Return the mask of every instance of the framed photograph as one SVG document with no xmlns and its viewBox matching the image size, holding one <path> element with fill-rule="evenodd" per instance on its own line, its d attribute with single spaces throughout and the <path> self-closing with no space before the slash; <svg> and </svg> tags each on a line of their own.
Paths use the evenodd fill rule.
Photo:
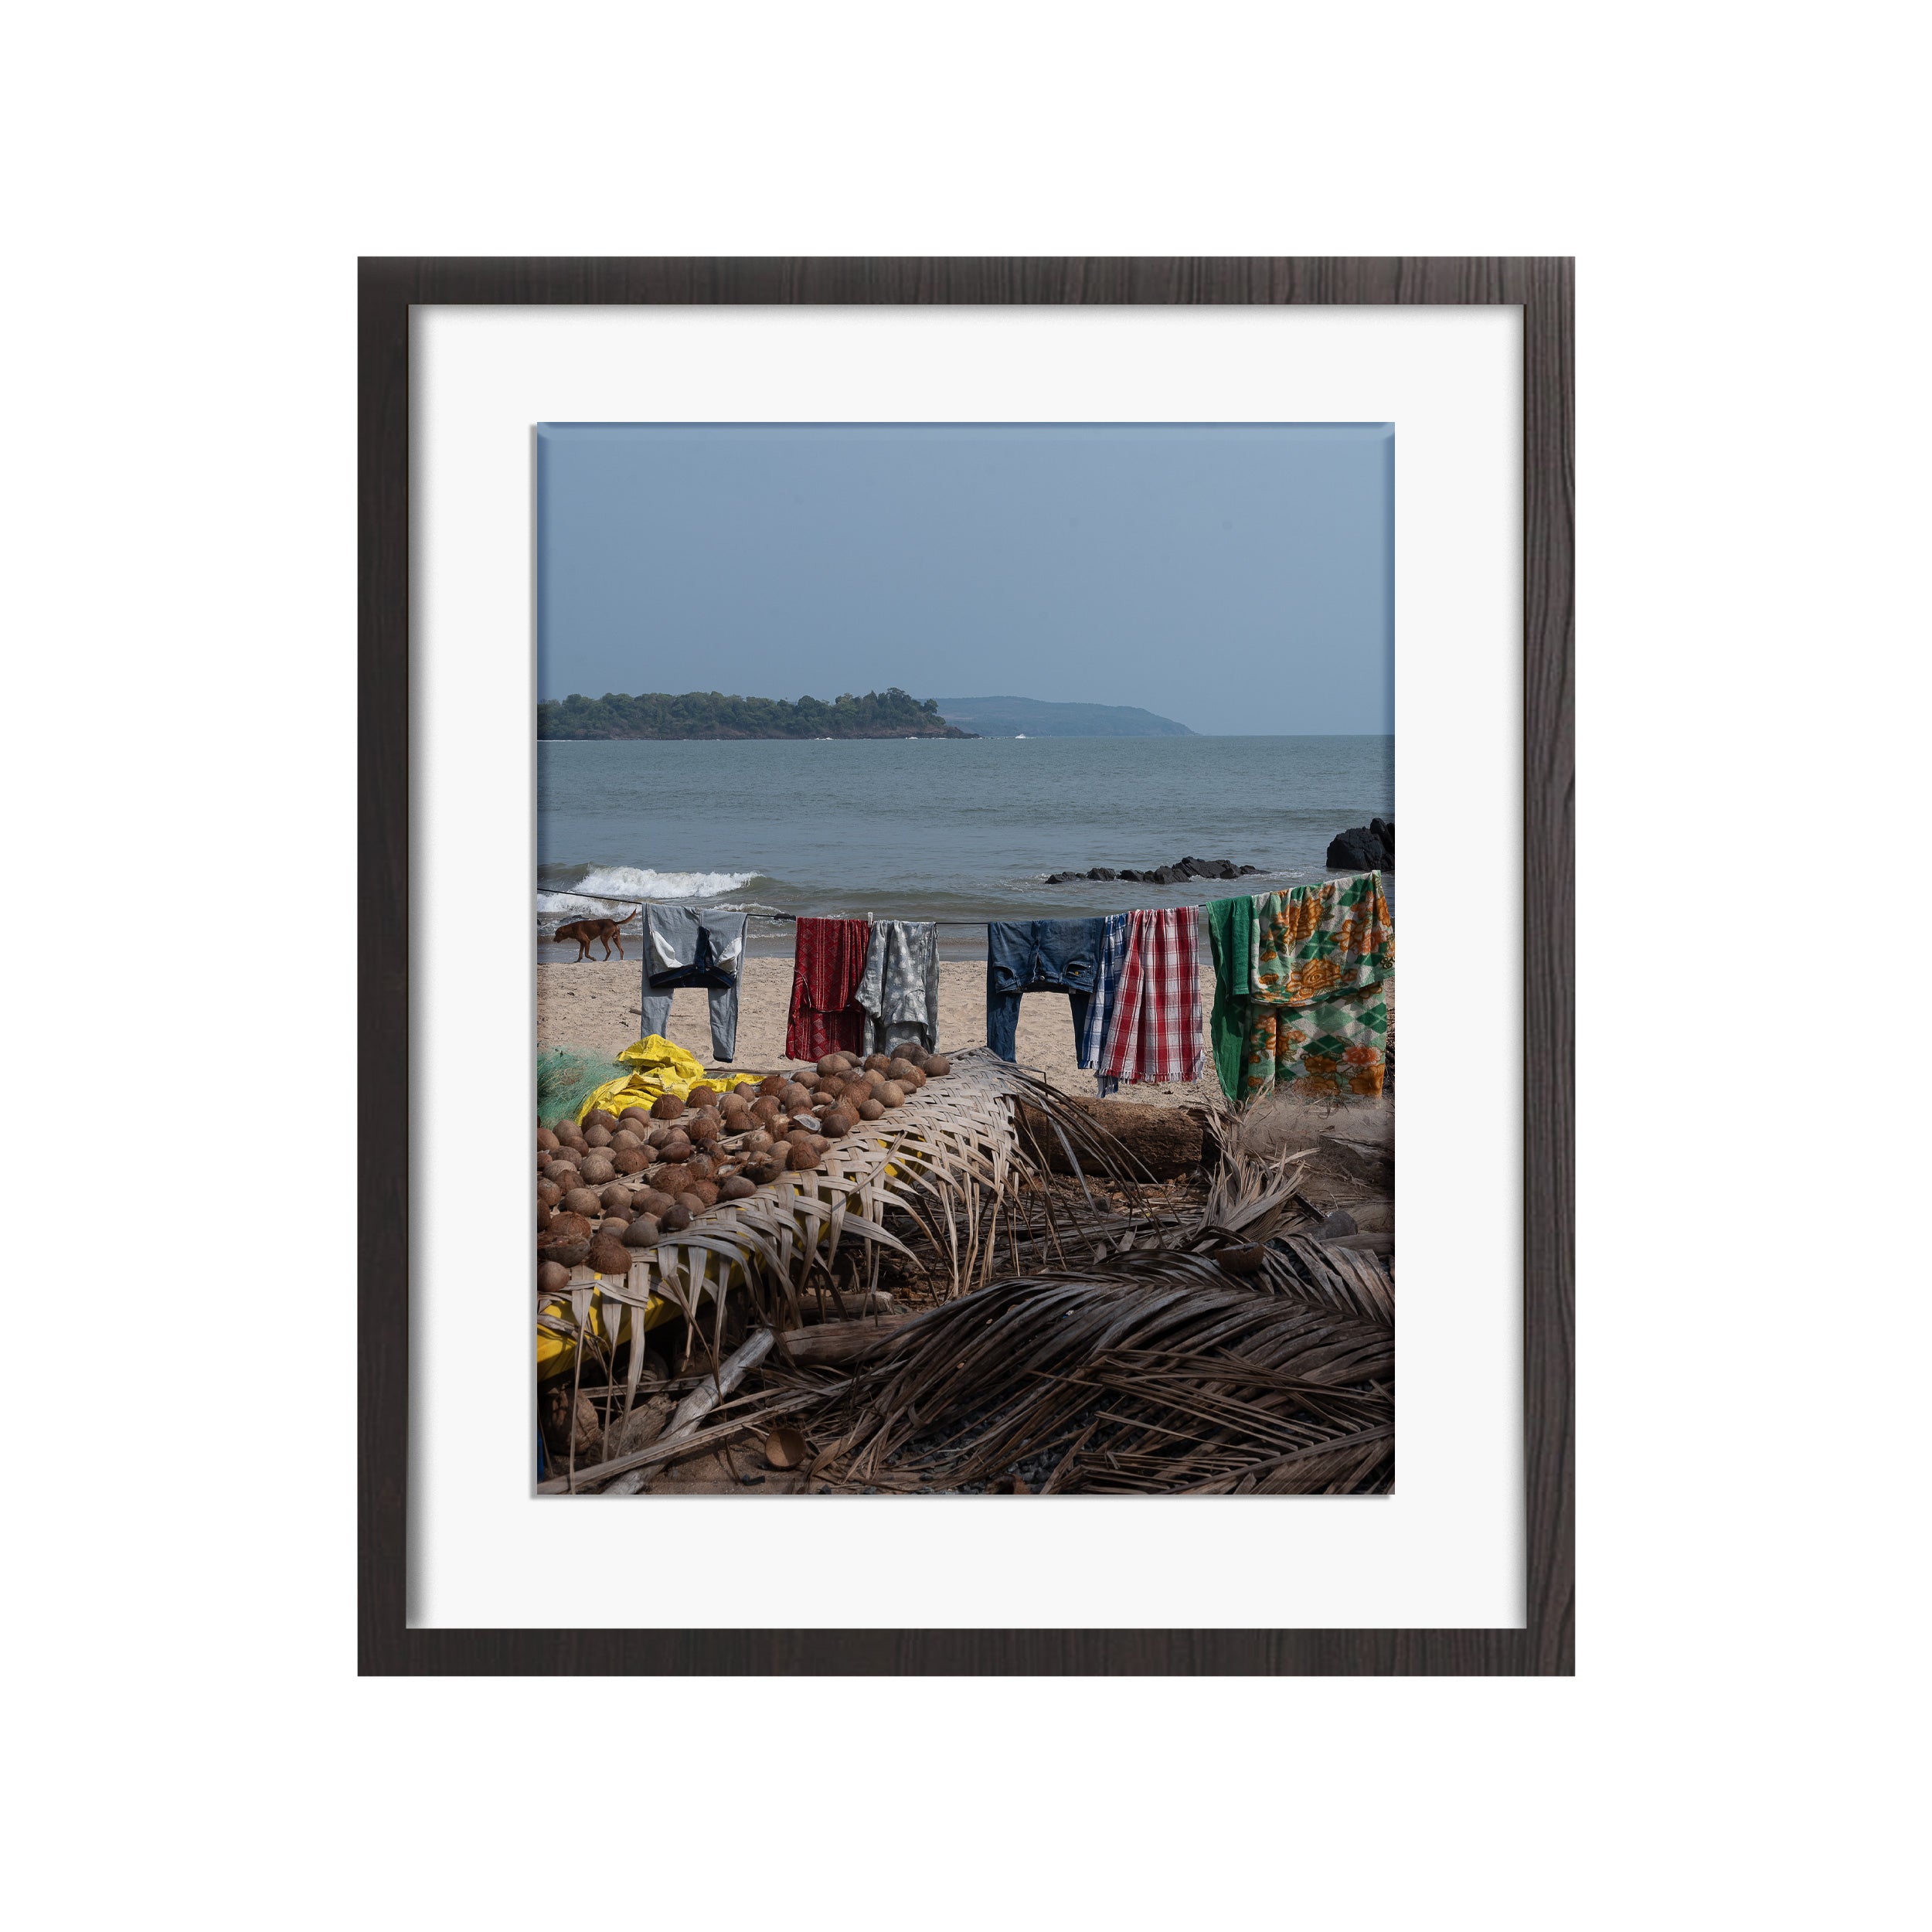
<svg viewBox="0 0 1932 1932">
<path fill-rule="evenodd" d="M 1572 274 L 1568 260 L 488 261 L 365 260 L 361 284 L 362 788 L 360 1634 L 364 1672 L 1566 1673 L 1573 1669 L 1571 959 Z"/>
</svg>

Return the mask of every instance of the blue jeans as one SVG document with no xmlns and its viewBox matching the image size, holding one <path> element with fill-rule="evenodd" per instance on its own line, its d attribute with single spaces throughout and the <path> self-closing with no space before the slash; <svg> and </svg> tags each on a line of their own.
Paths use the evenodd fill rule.
<svg viewBox="0 0 1932 1932">
<path fill-rule="evenodd" d="M 1019 1004 L 1023 994 L 1039 992 L 1064 992 L 1070 996 L 1077 1056 L 1083 1056 L 1089 1004 L 1098 979 L 1106 922 L 1101 918 L 990 923 L 988 928 L 987 1039 L 995 1055 L 1009 1062 L 1014 1061 Z"/>
<path fill-rule="evenodd" d="M 665 1035 L 674 991 L 681 986 L 707 988 L 713 1058 L 726 1063 L 733 1059 L 747 914 L 651 905 L 647 907 L 641 1022 L 644 1035 Z"/>
</svg>

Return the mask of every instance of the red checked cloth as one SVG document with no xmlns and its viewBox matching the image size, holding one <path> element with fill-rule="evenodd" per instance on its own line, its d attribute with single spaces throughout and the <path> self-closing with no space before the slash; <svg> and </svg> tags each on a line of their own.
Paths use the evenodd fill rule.
<svg viewBox="0 0 1932 1932">
<path fill-rule="evenodd" d="M 1204 1063 L 1197 957 L 1199 909 L 1192 906 L 1129 913 L 1127 951 L 1097 1071 L 1108 1077 L 1135 1082 L 1188 1082 L 1199 1078 Z"/>
<path fill-rule="evenodd" d="M 866 1013 L 855 1002 L 871 937 L 870 922 L 862 919 L 801 918 L 797 921 L 795 960 L 784 1049 L 787 1057 L 813 1061 L 834 1052 L 859 1053 L 862 1048 Z"/>
</svg>

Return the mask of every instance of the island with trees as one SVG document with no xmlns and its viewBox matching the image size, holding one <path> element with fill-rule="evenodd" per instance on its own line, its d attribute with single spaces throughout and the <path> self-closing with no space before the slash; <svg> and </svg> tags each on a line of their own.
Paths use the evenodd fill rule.
<svg viewBox="0 0 1932 1932">
<path fill-rule="evenodd" d="M 593 699 L 577 693 L 537 705 L 537 736 L 550 740 L 706 740 L 930 737 L 959 739 L 978 736 L 948 723 L 940 714 L 936 700 L 919 700 L 896 686 L 882 693 L 844 694 L 830 701 L 804 696 L 795 702 L 709 692 L 614 694 Z"/>
</svg>

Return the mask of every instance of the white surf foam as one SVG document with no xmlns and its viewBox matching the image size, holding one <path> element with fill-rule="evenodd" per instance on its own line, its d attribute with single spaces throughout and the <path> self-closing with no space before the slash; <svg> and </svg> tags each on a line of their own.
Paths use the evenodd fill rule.
<svg viewBox="0 0 1932 1932">
<path fill-rule="evenodd" d="M 573 892 L 539 892 L 536 906 L 539 917 L 548 920 L 567 920 L 583 917 L 620 917 L 623 901 L 685 901 L 712 899 L 740 889 L 758 875 L 713 872 L 661 872 L 648 869 L 616 866 L 597 869 L 586 875 Z"/>
</svg>

